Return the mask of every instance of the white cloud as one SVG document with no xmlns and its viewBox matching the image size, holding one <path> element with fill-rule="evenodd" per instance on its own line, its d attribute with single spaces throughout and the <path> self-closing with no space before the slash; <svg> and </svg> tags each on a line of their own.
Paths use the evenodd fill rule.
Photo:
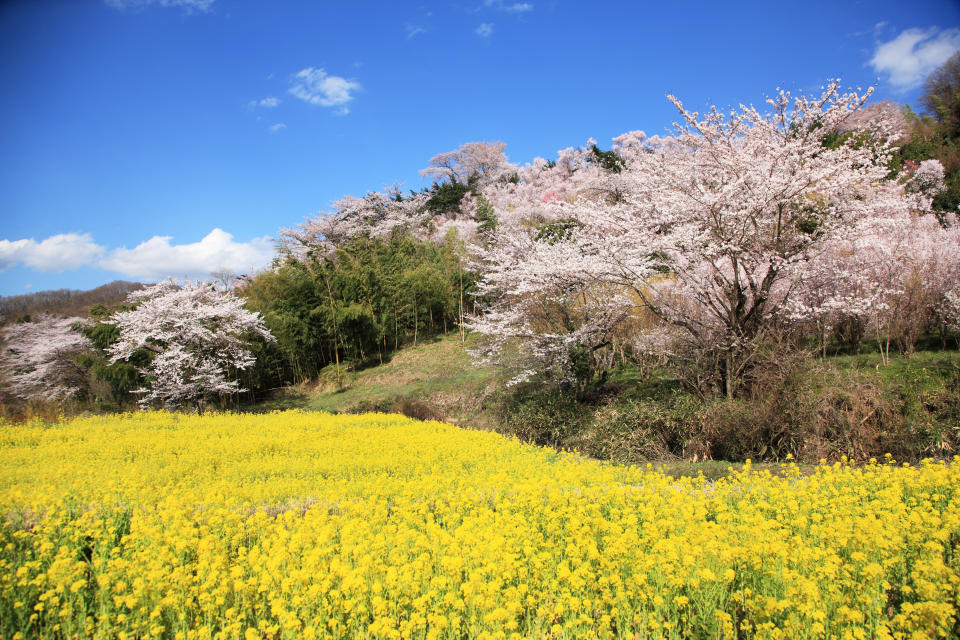
<svg viewBox="0 0 960 640">
<path fill-rule="evenodd" d="M 270 127 L 270 131 L 274 133 L 286 128 L 288 126 L 284 123 L 276 123 Z"/>
<path fill-rule="evenodd" d="M 171 244 L 172 236 L 155 236 L 131 249 L 121 248 L 107 252 L 105 248 L 95 242 L 90 234 L 67 233 L 55 235 L 39 242 L 33 239 L 0 240 L 0 272 L 20 266 L 43 272 L 60 272 L 88 266 L 119 272 L 129 277 L 150 280 L 158 280 L 169 276 L 205 278 L 215 271 L 226 271 L 237 274 L 249 273 L 263 269 L 271 263 L 275 253 L 273 241 L 270 237 L 255 238 L 246 243 L 235 242 L 231 234 L 216 228 L 198 242 L 180 245 Z"/>
<path fill-rule="evenodd" d="M 475 30 L 476 34 L 481 37 L 488 37 L 492 35 L 493 31 L 494 23 L 481 23 Z"/>
<path fill-rule="evenodd" d="M 426 29 L 424 27 L 408 24 L 405 27 L 408 40 L 418 35 L 426 32 Z"/>
<path fill-rule="evenodd" d="M 902 91 L 918 87 L 930 73 L 945 62 L 953 53 L 960 49 L 960 29 L 955 28 L 941 30 L 936 27 L 925 30 L 915 28 L 906 30 L 890 41 L 878 45 L 869 63 L 877 73 L 886 74 L 894 88 Z"/>
<path fill-rule="evenodd" d="M 209 12 L 215 0 L 104 0 L 107 5 L 117 9 L 141 9 L 153 4 L 165 7 L 179 7 L 184 9 L 186 13 L 201 12 Z"/>
<path fill-rule="evenodd" d="M 227 271 L 238 275 L 252 272 L 268 267 L 275 254 L 273 242 L 269 237 L 255 238 L 247 243 L 234 242 L 232 234 L 215 227 L 208 235 L 198 242 L 180 245 L 172 245 L 170 236 L 155 236 L 131 249 L 122 248 L 111 251 L 98 265 L 102 268 L 118 272 L 130 277 L 152 280 L 158 280 L 168 277 L 187 277 L 204 278 L 217 271 Z"/>
<path fill-rule="evenodd" d="M 258 100 L 250 101 L 249 106 L 254 107 L 274 108 L 280 104 L 280 100 L 277 98 L 272 96 Z"/>
<path fill-rule="evenodd" d="M 508 3 L 503 0 L 485 0 L 483 5 L 487 8 L 514 13 L 523 13 L 532 11 L 534 8 L 533 4 L 526 2 L 522 2 Z"/>
<path fill-rule="evenodd" d="M 104 253 L 104 248 L 95 243 L 89 234 L 66 233 L 52 236 L 40 242 L 33 239 L 7 240 L 0 240 L 0 272 L 21 265 L 41 272 L 60 272 L 77 268 L 92 263 Z"/>
<path fill-rule="evenodd" d="M 289 89 L 289 93 L 302 100 L 311 104 L 328 107 L 341 106 L 340 112 L 345 113 L 349 111 L 344 105 L 353 99 L 352 92 L 361 89 L 361 85 L 355 81 L 327 74 L 325 70 L 310 67 L 302 70 L 294 76 L 294 85 Z"/>
</svg>

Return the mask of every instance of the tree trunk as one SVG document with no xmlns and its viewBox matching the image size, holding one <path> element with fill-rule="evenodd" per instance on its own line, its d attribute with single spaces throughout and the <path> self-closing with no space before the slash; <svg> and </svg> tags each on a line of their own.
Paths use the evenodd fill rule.
<svg viewBox="0 0 960 640">
<path fill-rule="evenodd" d="M 725 391 L 728 399 L 732 399 L 734 390 L 733 381 L 733 355 L 729 351 L 726 355 L 725 364 Z"/>
<path fill-rule="evenodd" d="M 338 387 L 341 383 L 341 373 L 338 349 L 338 332 L 335 314 L 334 302 L 331 289 L 328 278 L 324 274 L 324 281 L 328 292 L 328 296 L 334 333 L 334 341 L 333 345 Z"/>
<path fill-rule="evenodd" d="M 458 321 L 461 343 L 465 342 L 465 338 L 463 324 L 464 317 L 463 292 L 463 274 L 462 263 L 458 258 L 459 276 L 459 304 L 458 313 L 459 321 Z"/>
</svg>

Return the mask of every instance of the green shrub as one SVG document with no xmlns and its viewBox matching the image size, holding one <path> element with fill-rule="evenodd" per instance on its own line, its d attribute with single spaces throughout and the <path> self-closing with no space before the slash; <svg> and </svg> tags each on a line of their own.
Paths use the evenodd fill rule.
<svg viewBox="0 0 960 640">
<path fill-rule="evenodd" d="M 570 440 L 582 432 L 592 421 L 592 406 L 577 401 L 575 393 L 557 387 L 537 388 L 537 384 L 527 384 L 513 391 L 501 395 L 494 400 L 495 410 L 502 431 L 526 441 L 545 446 L 561 447 L 570 446 Z"/>
<path fill-rule="evenodd" d="M 651 460 L 664 460 L 682 457 L 705 457 L 705 447 L 699 432 L 700 416 L 703 406 L 701 402 L 689 394 L 675 394 L 665 399 L 619 399 L 597 409 L 590 426 L 571 440 L 572 446 L 594 457 L 628 463 L 635 463 Z"/>
</svg>

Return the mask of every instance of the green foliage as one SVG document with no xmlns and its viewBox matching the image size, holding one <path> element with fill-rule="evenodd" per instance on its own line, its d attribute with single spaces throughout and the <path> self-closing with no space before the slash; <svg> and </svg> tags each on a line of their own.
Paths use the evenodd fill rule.
<svg viewBox="0 0 960 640">
<path fill-rule="evenodd" d="M 904 170 L 911 162 L 916 164 L 931 158 L 939 160 L 945 170 L 944 189 L 934 197 L 933 204 L 934 211 L 957 211 L 960 204 L 960 128 L 954 129 L 943 123 L 939 123 L 928 117 L 921 118 L 914 116 L 910 138 L 900 147 L 898 163 L 894 166 L 898 170 Z"/>
<path fill-rule="evenodd" d="M 476 218 L 480 224 L 479 229 L 481 233 L 489 235 L 496 227 L 498 223 L 496 215 L 492 205 L 483 195 L 477 187 L 477 175 L 473 174 L 466 184 L 453 180 L 435 183 L 429 190 L 430 196 L 425 205 L 427 209 L 435 214 L 461 214 L 461 200 L 469 193 L 476 197 L 477 205 Z M 518 174 L 514 174 L 507 179 L 508 182 L 516 183 L 520 180 Z"/>
<path fill-rule="evenodd" d="M 481 195 L 477 197 L 478 204 L 476 217 L 479 222 L 479 228 L 480 232 L 486 235 L 490 234 L 496 229 L 498 222 L 494 208 L 486 197 Z"/>
<path fill-rule="evenodd" d="M 569 444 L 570 440 L 585 430 L 592 421 L 592 416 L 582 403 L 578 403 L 575 396 L 557 387 L 544 388 L 537 384 L 526 384 L 504 394 L 497 400 L 497 411 L 502 430 L 532 443 L 545 446 L 560 447 Z"/>
<path fill-rule="evenodd" d="M 907 107 L 903 110 L 911 125 L 910 135 L 901 147 L 895 169 L 902 170 L 909 162 L 918 163 L 931 158 L 939 160 L 945 170 L 945 189 L 934 197 L 933 206 L 936 211 L 948 211 L 957 212 L 960 205 L 960 53 L 957 53 L 929 76 L 924 86 L 924 91 L 919 100 L 926 110 L 928 115 L 919 116 Z"/>
<path fill-rule="evenodd" d="M 342 366 L 355 367 L 382 361 L 401 346 L 456 329 L 460 313 L 460 300 L 470 301 L 475 279 L 463 265 L 462 249 L 454 236 L 438 246 L 399 232 L 391 236 L 374 238 L 358 237 L 340 246 L 330 256 L 305 262 L 291 261 L 248 281 L 241 290 L 249 308 L 260 312 L 277 342 L 275 346 L 265 345 L 256 365 L 245 375 L 244 384 L 258 393 L 266 389 L 316 378 L 324 367 L 333 364 L 340 376 Z"/>
<path fill-rule="evenodd" d="M 119 339 L 119 330 L 117 326 L 107 321 L 114 311 L 105 305 L 97 304 L 90 308 L 89 317 L 91 323 L 80 327 L 81 332 L 93 343 L 94 347 L 100 350 L 105 350 Z M 117 309 L 126 309 L 126 306 L 122 306 Z"/>
<path fill-rule="evenodd" d="M 446 181 L 448 182 L 435 183 L 430 190 L 431 195 L 426 203 L 426 207 L 435 214 L 439 214 L 460 211 L 460 203 L 463 197 L 468 193 L 474 191 L 473 185 L 460 183 L 455 181 Z"/>
<path fill-rule="evenodd" d="M 337 310 L 337 327 L 341 335 L 346 357 L 359 362 L 366 360 L 367 354 L 376 349 L 377 343 L 383 333 L 381 328 L 370 310 L 355 302 L 352 302 Z"/>
<path fill-rule="evenodd" d="M 584 345 L 579 344 L 571 348 L 569 357 L 570 359 L 570 371 L 577 383 L 579 388 L 585 388 L 587 384 L 593 381 L 594 373 L 594 359 L 591 350 Z"/>
<path fill-rule="evenodd" d="M 119 330 L 116 325 L 109 322 L 110 317 L 115 311 L 129 309 L 127 305 L 118 305 L 94 304 L 89 311 L 89 322 L 82 324 L 76 328 L 94 344 L 95 352 L 82 355 L 79 364 L 89 371 L 91 400 L 99 407 L 120 408 L 132 405 L 135 399 L 134 391 L 142 386 L 143 380 L 140 370 L 148 364 L 150 356 L 143 352 L 136 354 L 128 361 L 120 361 L 110 364 L 107 349 L 119 339 Z"/>
<path fill-rule="evenodd" d="M 610 172 L 619 173 L 625 168 L 624 160 L 613 150 L 604 151 L 598 148 L 597 144 L 592 144 L 590 150 L 594 159 L 602 168 Z"/>
<path fill-rule="evenodd" d="M 928 76 L 924 84 L 924 92 L 919 101 L 925 108 L 938 122 L 955 131 L 960 127 L 960 51 L 952 55 L 946 62 Z"/>
<path fill-rule="evenodd" d="M 575 229 L 580 229 L 585 225 L 575 218 L 562 218 L 542 225 L 541 224 L 535 237 L 536 241 L 545 241 L 549 244 L 552 245 L 567 239 Z"/>
<path fill-rule="evenodd" d="M 538 444 L 576 449 L 597 458 L 627 463 L 681 460 L 783 460 L 789 457 L 814 464 L 821 458 L 835 460 L 843 456 L 860 461 L 890 453 L 899 460 L 914 461 L 927 456 L 949 456 L 960 447 L 960 353 L 955 351 L 918 352 L 910 358 L 894 358 L 889 366 L 881 367 L 878 354 L 797 359 L 779 375 L 770 377 L 757 385 L 749 398 L 700 398 L 683 390 L 670 378 L 637 376 L 628 366 L 620 369 L 604 384 L 596 384 L 579 396 L 561 388 L 530 382 L 496 399 L 499 429 Z"/>
</svg>

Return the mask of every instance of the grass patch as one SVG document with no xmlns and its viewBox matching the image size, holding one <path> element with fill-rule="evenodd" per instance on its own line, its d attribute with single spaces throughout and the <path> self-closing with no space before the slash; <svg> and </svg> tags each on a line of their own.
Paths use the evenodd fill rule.
<svg viewBox="0 0 960 640">
<path fill-rule="evenodd" d="M 465 345 L 454 334 L 400 350 L 385 364 L 359 369 L 342 369 L 339 384 L 334 366 L 324 369 L 316 381 L 284 390 L 256 410 L 301 409 L 343 413 L 374 411 L 495 430 L 536 444 L 577 450 L 591 457 L 628 464 L 663 463 L 669 475 L 688 476 L 702 472 L 708 479 L 726 475 L 730 462 L 748 459 L 772 464 L 772 472 L 788 455 L 807 463 L 846 457 L 860 462 L 889 453 L 899 460 L 914 461 L 927 456 L 946 457 L 960 451 L 960 351 L 918 351 L 908 357 L 893 355 L 886 366 L 877 352 L 799 360 L 790 374 L 765 380 L 745 398 L 700 398 L 684 390 L 668 369 L 643 370 L 627 365 L 611 370 L 603 381 L 578 397 L 569 390 L 536 381 L 505 390 L 495 368 L 475 366 L 469 353 L 478 336 L 469 336 Z"/>
<path fill-rule="evenodd" d="M 468 336 L 465 343 L 461 343 L 458 335 L 451 335 L 402 349 L 381 365 L 354 370 L 341 367 L 339 383 L 335 366 L 329 366 L 322 370 L 317 380 L 283 390 L 268 401 L 258 404 L 257 410 L 269 411 L 295 408 L 340 413 L 353 413 L 369 411 L 420 413 L 411 417 L 440 419 L 460 425 L 491 426 L 483 408 L 483 400 L 496 386 L 496 376 L 493 368 L 474 365 L 468 350 L 475 344 L 476 336 Z"/>
</svg>

